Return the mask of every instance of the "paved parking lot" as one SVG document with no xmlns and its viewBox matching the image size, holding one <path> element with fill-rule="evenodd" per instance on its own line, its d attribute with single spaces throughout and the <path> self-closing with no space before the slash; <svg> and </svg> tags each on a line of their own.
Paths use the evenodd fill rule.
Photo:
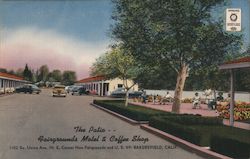
<svg viewBox="0 0 250 159">
<path fill-rule="evenodd" d="M 170 159 L 191 159 L 202 158 L 194 154 L 189 152 L 178 147 L 139 128 L 139 126 L 133 126 L 113 116 L 93 107 L 89 103 L 96 97 L 86 96 L 75 96 L 69 95 L 65 98 L 60 97 L 52 98 L 50 90 L 45 90 L 39 95 L 31 94 L 17 94 L 0 97 L 0 159 L 65 159 L 93 159 L 97 158 L 106 159 L 126 159 L 130 158 L 139 159 L 165 158 Z"/>
</svg>

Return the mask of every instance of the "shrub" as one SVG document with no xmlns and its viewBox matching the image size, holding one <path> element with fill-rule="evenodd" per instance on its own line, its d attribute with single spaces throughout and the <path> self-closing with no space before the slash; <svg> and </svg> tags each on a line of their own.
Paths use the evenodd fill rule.
<svg viewBox="0 0 250 159">
<path fill-rule="evenodd" d="M 104 101 L 98 100 L 94 100 L 94 104 L 96 104 L 110 110 L 115 112 L 132 119 L 138 121 L 148 121 L 150 117 L 154 116 L 154 115 L 158 116 L 162 115 L 171 114 L 171 113 L 161 111 L 145 108 L 132 105 L 130 105 L 127 107 L 124 106 L 124 100 L 102 100 Z"/>
<path fill-rule="evenodd" d="M 212 135 L 211 138 L 211 150 L 234 158 L 250 158 L 250 147 L 249 138 L 248 142 L 240 141 L 239 140 L 227 137 L 225 137 L 217 135 Z"/>
<path fill-rule="evenodd" d="M 178 115 L 174 116 L 166 116 L 162 118 L 165 118 L 171 121 L 176 122 L 180 124 L 189 125 L 222 125 L 222 119 L 221 119 L 214 117 L 203 117 L 195 115 Z"/>
<path fill-rule="evenodd" d="M 149 125 L 153 127 L 163 131 L 169 133 L 173 135 L 181 138 L 195 144 L 200 145 L 201 140 L 201 136 L 202 136 L 196 129 L 191 127 L 187 127 L 183 125 L 167 120 L 160 117 L 152 117 L 150 120 Z"/>
</svg>

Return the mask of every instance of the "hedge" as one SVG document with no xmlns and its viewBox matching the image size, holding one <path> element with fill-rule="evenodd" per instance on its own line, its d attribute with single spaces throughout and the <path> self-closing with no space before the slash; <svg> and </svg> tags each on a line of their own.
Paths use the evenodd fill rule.
<svg viewBox="0 0 250 159">
<path fill-rule="evenodd" d="M 189 125 L 222 125 L 223 122 L 222 119 L 214 117 L 204 117 L 193 115 L 178 115 L 174 116 L 166 116 L 162 118 L 164 118 L 180 124 Z"/>
<path fill-rule="evenodd" d="M 157 115 L 157 116 L 170 114 L 172 114 L 167 112 L 150 109 L 145 108 L 132 105 L 130 105 L 127 107 L 124 106 L 124 101 L 122 100 L 94 100 L 94 102 L 93 103 L 108 109 L 115 112 L 132 119 L 138 121 L 148 121 L 152 116 Z"/>
<path fill-rule="evenodd" d="M 212 135 L 211 138 L 211 150 L 234 158 L 250 158 L 250 145 L 249 141 L 250 139 L 250 135 L 248 141 L 240 141 L 236 139 L 233 139 L 231 138 L 218 135 Z"/>
<path fill-rule="evenodd" d="M 153 127 L 163 131 L 169 133 L 173 135 L 181 138 L 195 144 L 200 145 L 201 145 L 200 141 L 201 143 L 202 134 L 199 133 L 196 129 L 191 127 L 187 127 L 183 125 L 173 122 L 169 120 L 165 120 L 168 118 L 163 119 L 162 117 L 152 117 L 150 120 L 149 125 Z"/>
<path fill-rule="evenodd" d="M 250 146 L 250 135 L 249 131 L 237 128 L 226 126 L 222 124 L 222 119 L 214 117 L 203 117 L 199 115 L 181 114 L 177 114 L 138 106 L 134 105 L 130 105 L 127 107 L 124 106 L 124 100 L 94 100 L 94 103 L 103 107 L 132 119 L 139 121 L 149 121 L 149 125 L 153 127 L 166 132 L 173 135 L 200 146 L 210 146 L 213 151 L 232 157 L 237 158 L 249 158 Z"/>
</svg>

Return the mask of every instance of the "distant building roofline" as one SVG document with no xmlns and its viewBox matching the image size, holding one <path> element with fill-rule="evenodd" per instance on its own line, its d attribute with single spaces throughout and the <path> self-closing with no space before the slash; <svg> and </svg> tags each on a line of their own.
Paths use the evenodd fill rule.
<svg viewBox="0 0 250 159">
<path fill-rule="evenodd" d="M 105 76 L 101 75 L 97 76 L 94 76 L 85 78 L 78 81 L 76 82 L 79 83 L 84 83 L 93 82 L 97 81 L 106 80 Z"/>
<path fill-rule="evenodd" d="M 23 79 L 25 78 L 21 77 L 7 73 L 0 72 L 0 77 L 2 77 L 16 80 L 25 80 Z"/>
</svg>

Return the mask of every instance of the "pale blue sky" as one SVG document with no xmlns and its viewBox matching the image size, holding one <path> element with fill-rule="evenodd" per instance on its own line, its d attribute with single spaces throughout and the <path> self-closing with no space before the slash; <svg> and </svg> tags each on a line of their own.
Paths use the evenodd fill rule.
<svg viewBox="0 0 250 159">
<path fill-rule="evenodd" d="M 112 4 L 110 0 L 90 0 L 56 1 L 0 1 L 1 21 L 1 25 L 8 28 L 16 28 L 26 26 L 34 26 L 38 27 L 42 29 L 53 29 L 66 35 L 69 35 L 81 39 L 85 41 L 108 41 L 110 36 L 107 36 L 109 31 L 109 27 L 112 22 L 110 17 L 112 12 Z M 249 42 L 249 32 L 250 28 L 249 23 L 249 0 L 232 0 L 232 4 L 228 3 L 231 7 L 242 8 L 242 21 L 245 37 L 246 42 Z"/>
<path fill-rule="evenodd" d="M 1 12 L 1 24 L 5 27 L 12 28 L 16 28 L 26 26 L 34 26 L 38 27 L 42 29 L 53 29 L 64 34 L 72 36 L 88 41 L 103 41 L 107 40 L 107 34 L 109 26 L 111 22 L 112 3 L 108 0 L 83 0 L 75 1 L 77 0 L 69 1 L 34 1 L 11 1 L 9 2 L 5 1 L 1 2 L 0 8 Z"/>
<path fill-rule="evenodd" d="M 8 69 L 16 69 L 22 67 L 27 63 L 32 67 L 35 68 L 42 64 L 48 64 L 51 69 L 60 69 L 64 70 L 68 69 L 75 70 L 77 73 L 79 78 L 88 76 L 89 68 L 96 58 L 102 54 L 108 49 L 108 45 L 111 43 L 111 39 L 109 35 L 110 26 L 113 22 L 111 16 L 113 7 L 110 0 L 43 0 L 0 0 L 0 40 L 1 44 L 0 51 L 0 67 L 4 67 Z M 228 3 L 229 7 L 242 9 L 242 22 L 245 47 L 249 43 L 250 39 L 250 25 L 249 27 L 250 15 L 249 11 L 250 0 L 229 0 Z M 16 62 L 14 57 L 17 57 Z"/>
</svg>

